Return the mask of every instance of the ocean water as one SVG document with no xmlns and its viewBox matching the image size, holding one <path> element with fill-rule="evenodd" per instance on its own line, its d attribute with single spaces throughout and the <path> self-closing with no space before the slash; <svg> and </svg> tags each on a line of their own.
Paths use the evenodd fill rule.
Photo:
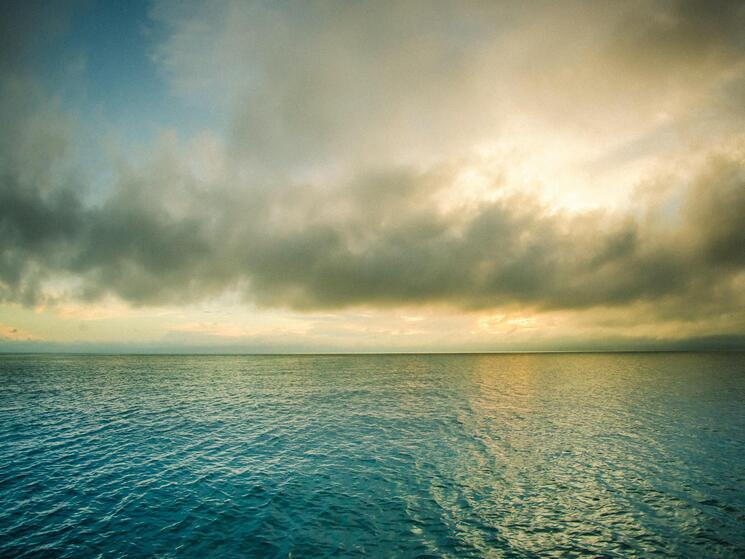
<svg viewBox="0 0 745 559">
<path fill-rule="evenodd" d="M 745 354 L 515 354 L 509 355 L 271 356 L 0 356 L 0 557 L 611 557 L 745 557 Z"/>
</svg>

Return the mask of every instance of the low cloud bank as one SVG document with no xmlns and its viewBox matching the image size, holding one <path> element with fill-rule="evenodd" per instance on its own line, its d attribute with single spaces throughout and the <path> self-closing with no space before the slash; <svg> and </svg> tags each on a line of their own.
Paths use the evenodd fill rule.
<svg viewBox="0 0 745 559">
<path fill-rule="evenodd" d="M 96 203 L 86 200 L 74 174 L 56 173 L 64 167 L 64 126 L 39 136 L 21 119 L 22 128 L 9 132 L 26 141 L 20 162 L 5 156 L 0 186 L 0 296 L 3 300 L 35 305 L 54 295 L 92 300 L 111 293 L 135 305 L 191 302 L 237 288 L 260 304 L 301 309 L 342 307 L 356 305 L 446 304 L 471 310 L 517 304 L 543 308 L 577 308 L 601 305 L 622 305 L 637 300 L 656 301 L 680 313 L 716 311 L 741 303 L 745 266 L 745 230 L 740 219 L 745 213 L 745 154 L 735 149 L 709 156 L 690 177 L 662 198 L 642 199 L 638 207 L 623 213 L 600 210 L 579 212 L 550 208 L 536 196 L 505 193 L 488 202 L 457 204 L 457 172 L 443 164 L 428 170 L 401 168 L 364 172 L 323 185 L 309 182 L 271 186 L 241 183 L 238 177 L 222 176 L 207 183 L 196 177 L 184 160 L 170 152 L 141 168 L 121 171 L 109 196 Z"/>
<path fill-rule="evenodd" d="M 740 3 L 657 2 L 588 8 L 586 3 L 512 5 L 452 4 L 444 12 L 432 4 L 310 4 L 300 7 L 223 2 L 202 7 L 164 1 L 157 3 L 152 16 L 167 29 L 153 56 L 178 94 L 223 108 L 230 117 L 223 141 L 206 140 L 189 149 L 165 142 L 146 164 L 112 163 L 106 188 L 94 187 L 74 162 L 75 126 L 39 88 L 19 56 L 2 58 L 0 98 L 0 301 L 31 306 L 67 299 L 94 301 L 112 294 L 134 305 L 183 304 L 237 290 L 259 305 L 307 310 L 365 306 L 441 305 L 468 310 L 515 306 L 542 310 L 624 306 L 635 302 L 652 303 L 662 317 L 700 320 L 743 310 L 745 293 L 745 153 L 737 129 L 743 122 L 744 11 Z M 459 172 L 464 153 L 494 135 L 517 113 L 550 129 L 593 131 L 578 145 L 634 131 L 599 160 L 618 165 L 654 154 L 658 140 L 685 128 L 713 141 L 679 170 L 642 181 L 630 209 L 569 211 L 507 184 L 497 168 L 483 198 L 467 198 Z M 7 35 L 10 46 L 28 45 L 24 34 Z"/>
</svg>

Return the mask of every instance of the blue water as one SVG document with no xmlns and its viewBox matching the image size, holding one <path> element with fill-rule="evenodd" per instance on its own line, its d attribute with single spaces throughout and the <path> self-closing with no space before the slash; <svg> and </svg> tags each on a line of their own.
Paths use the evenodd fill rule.
<svg viewBox="0 0 745 559">
<path fill-rule="evenodd" d="M 7 557 L 446 557 L 745 557 L 745 354 L 545 354 L 539 355 L 334 356 L 0 356 L 0 556 Z"/>
</svg>

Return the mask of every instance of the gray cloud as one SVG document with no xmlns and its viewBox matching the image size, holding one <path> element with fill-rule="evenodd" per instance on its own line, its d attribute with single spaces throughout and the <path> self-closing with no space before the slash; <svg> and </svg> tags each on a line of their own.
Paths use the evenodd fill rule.
<svg viewBox="0 0 745 559">
<path fill-rule="evenodd" d="M 472 208 L 440 208 L 440 194 L 451 188 L 455 177 L 451 167 L 435 167 L 425 173 L 407 168 L 359 173 L 335 184 L 295 184 L 270 190 L 236 186 L 204 188 L 182 162 L 170 161 L 167 171 L 158 163 L 121 176 L 109 198 L 97 204 L 86 202 L 69 180 L 37 186 L 38 177 L 54 177 L 58 142 L 38 142 L 34 169 L 6 164 L 0 187 L 0 272 L 3 300 L 33 303 L 43 299 L 45 282 L 59 276 L 75 278 L 74 296 L 93 299 L 110 292 L 134 304 L 187 302 L 215 295 L 228 288 L 239 288 L 261 304 L 306 309 L 356 305 L 447 304 L 465 308 L 489 308 L 517 303 L 542 308 L 573 308 L 670 299 L 711 304 L 740 300 L 745 244 L 740 219 L 745 213 L 745 160 L 741 151 L 711 157 L 703 164 L 674 212 L 650 203 L 640 212 L 620 215 L 607 211 L 575 213 L 551 209 L 534 196 L 510 194 Z"/>
<path fill-rule="evenodd" d="M 719 83 L 720 74 L 742 59 L 741 10 L 731 3 L 723 4 L 647 3 L 636 12 L 604 5 L 590 17 L 572 2 L 563 16 L 549 3 L 539 9 L 480 5 L 456 14 L 457 40 L 452 41 L 454 3 L 436 13 L 425 5 L 396 5 L 397 17 L 382 18 L 376 5 L 348 4 L 340 11 L 320 4 L 310 15 L 286 13 L 289 8 L 228 6 L 205 15 L 204 33 L 186 33 L 198 12 L 161 4 L 155 15 L 173 26 L 172 37 L 157 54 L 178 87 L 207 96 L 226 82 L 209 74 L 209 67 L 239 68 L 227 86 L 231 115 L 226 153 L 227 166 L 216 179 L 199 178 L 184 153 L 156 154 L 149 164 L 115 171 L 111 191 L 101 200 L 88 196 L 84 177 L 70 162 L 73 127 L 28 81 L 6 71 L 0 104 L 6 124 L 0 136 L 0 299 L 32 305 L 57 296 L 94 300 L 111 293 L 135 305 L 193 302 L 236 288 L 258 304 L 299 309 L 441 304 L 470 310 L 520 305 L 541 309 L 573 309 L 650 302 L 674 316 L 715 314 L 744 306 L 745 238 L 740 221 L 745 212 L 745 158 L 742 149 L 718 149 L 683 179 L 661 176 L 653 189 L 670 180 L 685 183 L 669 197 L 623 212 L 607 210 L 576 212 L 555 209 L 537 196 L 493 186 L 499 197 L 473 205 L 442 205 L 443 194 L 455 191 L 458 148 L 499 129 L 505 99 L 516 97 L 543 116 L 580 126 L 603 104 L 629 94 L 646 109 L 658 102 L 649 85 L 677 87 L 697 71 L 705 77 L 697 92 Z M 314 179 L 298 179 L 295 170 L 328 163 L 338 157 L 340 171 Z M 598 24 L 598 35 L 582 35 L 560 45 L 575 17 Z M 425 164 L 402 163 L 394 154 L 408 146 L 422 148 Z M 612 86 L 591 92 L 588 83 L 607 76 Z M 227 25 L 216 51 L 206 44 Z M 514 48 L 519 38 L 526 48 L 504 57 L 501 49 Z M 567 61 L 580 68 L 567 78 Z M 737 109 L 719 104 L 718 116 Z M 659 78 L 660 68 L 670 69 L 669 80 Z M 539 39 L 545 21 L 556 23 Z M 213 57 L 222 64 L 203 64 Z"/>
</svg>

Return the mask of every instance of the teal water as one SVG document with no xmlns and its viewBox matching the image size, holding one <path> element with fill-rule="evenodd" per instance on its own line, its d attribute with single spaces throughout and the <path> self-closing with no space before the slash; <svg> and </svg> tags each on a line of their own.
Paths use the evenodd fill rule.
<svg viewBox="0 0 745 559">
<path fill-rule="evenodd" d="M 564 557 L 745 557 L 745 354 L 538 354 L 532 355 L 308 356 L 0 356 L 0 556 L 6 557 Z"/>
</svg>

